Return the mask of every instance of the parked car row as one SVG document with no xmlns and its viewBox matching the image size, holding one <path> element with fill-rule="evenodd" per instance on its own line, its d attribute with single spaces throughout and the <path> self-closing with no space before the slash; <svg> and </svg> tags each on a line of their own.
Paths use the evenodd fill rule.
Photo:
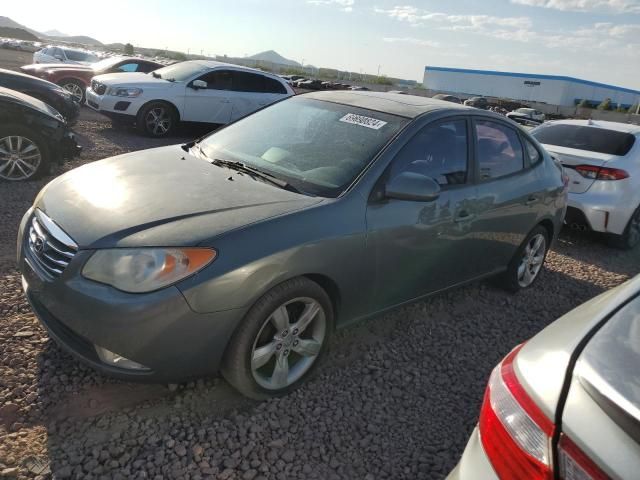
<svg viewBox="0 0 640 480">
<path fill-rule="evenodd" d="M 354 86 L 344 83 L 332 81 L 324 81 L 317 79 L 309 79 L 299 75 L 280 75 L 290 86 L 303 89 L 312 90 L 347 90 L 368 91 L 368 87 L 358 86 Z"/>
</svg>

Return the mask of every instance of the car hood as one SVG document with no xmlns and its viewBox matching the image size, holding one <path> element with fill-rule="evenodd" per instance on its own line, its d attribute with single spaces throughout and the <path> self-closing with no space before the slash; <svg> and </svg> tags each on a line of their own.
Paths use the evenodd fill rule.
<svg viewBox="0 0 640 480">
<path fill-rule="evenodd" d="M 291 192 L 190 155 L 177 145 L 130 153 L 85 165 L 61 176 L 49 183 L 36 198 L 35 205 L 55 222 L 82 248 L 132 247 L 137 246 L 191 246 L 205 244 L 215 237 L 246 225 L 307 207 L 321 201 L 321 199 Z"/>
<path fill-rule="evenodd" d="M 58 111 L 47 104 L 33 97 L 20 92 L 2 87 L 0 87 L 0 100 L 14 103 L 29 107 L 54 119 L 64 124 L 64 118 Z"/>
<path fill-rule="evenodd" d="M 105 85 L 112 86 L 116 86 L 129 85 L 138 87 L 151 86 L 169 87 L 180 82 L 170 82 L 160 78 L 156 78 L 150 74 L 138 72 L 120 72 L 118 73 L 112 73 L 95 76 L 94 79 Z"/>
</svg>

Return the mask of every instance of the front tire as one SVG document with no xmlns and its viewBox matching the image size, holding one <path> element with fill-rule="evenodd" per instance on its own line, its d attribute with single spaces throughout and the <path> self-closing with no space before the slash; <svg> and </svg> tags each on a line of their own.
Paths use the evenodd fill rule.
<svg viewBox="0 0 640 480">
<path fill-rule="evenodd" d="M 178 119 L 175 109 L 167 103 L 163 102 L 150 102 L 142 107 L 138 113 L 136 119 L 136 124 L 138 131 L 150 137 L 161 138 L 167 136 L 172 133 L 175 129 Z"/>
<path fill-rule="evenodd" d="M 60 81 L 58 85 L 70 93 L 74 98 L 77 101 L 82 105 L 85 100 L 85 92 L 86 86 L 79 81 L 74 79 L 67 79 Z"/>
<path fill-rule="evenodd" d="M 609 235 L 609 244 L 614 247 L 619 249 L 628 250 L 633 248 L 640 244 L 640 207 L 638 207 L 631 217 L 622 235 Z"/>
<path fill-rule="evenodd" d="M 548 250 L 550 240 L 548 230 L 539 224 L 530 232 L 515 254 L 501 278 L 501 284 L 505 289 L 514 293 L 532 286 L 538 278 L 546 257 Z"/>
<path fill-rule="evenodd" d="M 35 131 L 25 126 L 16 124 L 0 125 L 0 180 L 11 181 L 24 181 L 36 179 L 50 171 L 50 149 L 48 143 Z"/>
<path fill-rule="evenodd" d="M 317 284 L 303 276 L 285 282 L 275 287 L 258 300 L 247 314 L 233 336 L 226 350 L 221 370 L 226 380 L 241 393 L 253 399 L 263 399 L 284 395 L 297 388 L 312 374 L 326 352 L 330 334 L 333 327 L 333 310 L 329 295 Z"/>
</svg>

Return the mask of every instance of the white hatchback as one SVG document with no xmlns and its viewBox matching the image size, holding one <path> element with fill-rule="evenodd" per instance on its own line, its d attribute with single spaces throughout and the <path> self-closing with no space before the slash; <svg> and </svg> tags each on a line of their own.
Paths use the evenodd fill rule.
<svg viewBox="0 0 640 480">
<path fill-rule="evenodd" d="M 568 206 L 565 223 L 575 229 L 587 229 L 608 234 L 612 245 L 622 248 L 631 248 L 640 243 L 640 166 L 640 126 L 613 122 L 586 120 L 564 120 L 547 122 L 531 131 L 532 135 L 562 164 L 569 178 Z"/>
<path fill-rule="evenodd" d="M 135 123 L 140 132 L 155 137 L 169 135 L 180 121 L 225 124 L 247 115 L 265 106 L 294 94 L 292 88 L 280 77 L 250 68 L 213 61 L 187 61 L 168 66 L 149 73 L 117 73 L 95 76 L 86 92 L 86 103 L 92 108 L 104 114 L 117 123 Z"/>
<path fill-rule="evenodd" d="M 52 46 L 48 46 L 35 52 L 33 55 L 33 64 L 53 64 L 57 63 L 72 64 L 89 65 L 100 60 L 97 56 L 92 53 L 81 50 L 72 49 Z"/>
</svg>

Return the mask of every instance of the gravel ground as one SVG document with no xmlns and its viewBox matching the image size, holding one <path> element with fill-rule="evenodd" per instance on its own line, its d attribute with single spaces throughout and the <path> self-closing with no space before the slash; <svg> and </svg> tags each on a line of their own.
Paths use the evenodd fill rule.
<svg viewBox="0 0 640 480">
<path fill-rule="evenodd" d="M 512 296 L 486 283 L 473 284 L 394 311 L 381 317 L 337 333 L 329 356 L 315 378 L 286 398 L 257 403 L 240 397 L 222 379 L 212 378 L 177 386 L 130 384 L 107 378 L 79 364 L 48 339 L 23 298 L 14 259 L 16 226 L 45 181 L 15 185 L 0 183 L 0 459 L 0 475 L 28 478 L 90 478 L 351 479 L 428 479 L 444 477 L 457 461 L 475 423 L 486 380 L 492 368 L 509 350 L 570 309 L 639 272 L 640 250 L 625 252 L 609 249 L 595 236 L 563 231 L 535 288 Z M 190 135 L 161 142 L 114 129 L 100 117 L 85 111 L 75 129 L 86 152 L 64 169 L 111 155 L 185 140 Z"/>
</svg>

